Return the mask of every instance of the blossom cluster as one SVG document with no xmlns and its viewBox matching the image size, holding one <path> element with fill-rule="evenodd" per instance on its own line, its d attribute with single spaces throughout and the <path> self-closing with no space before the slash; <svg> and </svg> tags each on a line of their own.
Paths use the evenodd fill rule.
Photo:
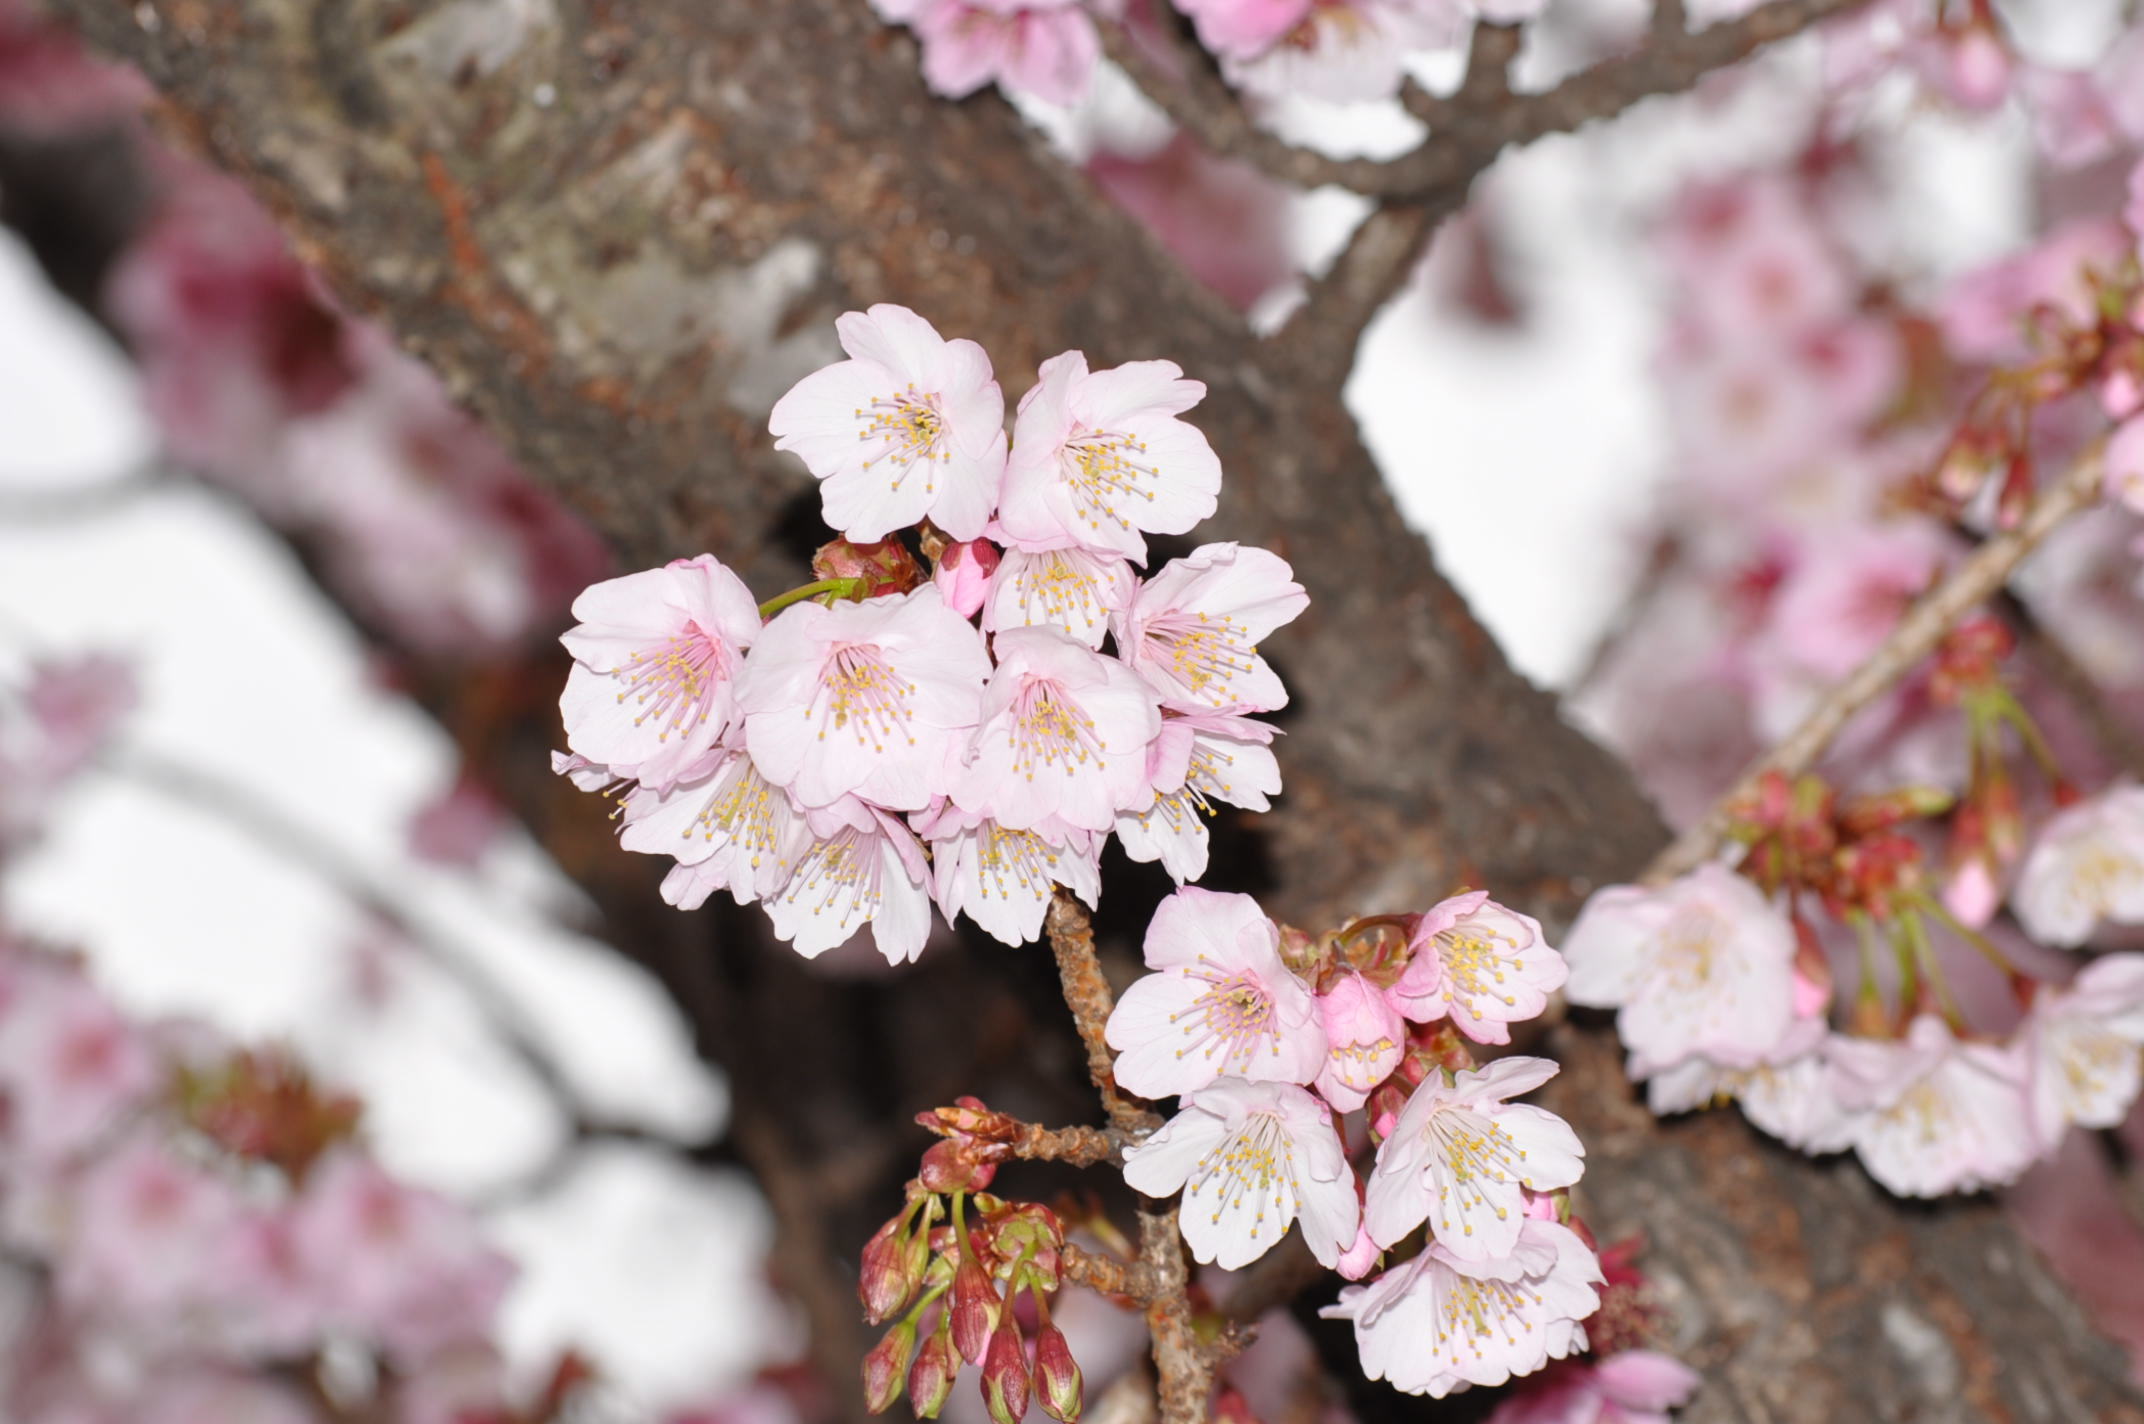
<svg viewBox="0 0 2144 1424">
<path fill-rule="evenodd" d="M 1274 925 L 1249 897 L 1184 887 L 1159 906 L 1143 945 L 1148 974 L 1128 988 L 1105 1026 L 1120 1087 L 1148 1098 L 1178 1097 L 1180 1109 L 1161 1129 L 1125 1151 L 1125 1181 L 1150 1197 L 1181 1193 L 1180 1228 L 1195 1260 L 1233 1269 L 1249 1264 L 1296 1228 L 1317 1261 L 1356 1281 L 1325 1314 L 1352 1321 L 1368 1376 L 1434 1397 L 1531 1373 L 1586 1348 L 1582 1321 L 1599 1306 L 1600 1271 L 1592 1245 L 1569 1223 L 1567 1191 L 1583 1173 L 1583 1148 L 1567 1123 L 1540 1107 L 1510 1101 L 1544 1084 L 1558 1069 L 1547 1059 L 1511 1055 L 1477 1066 L 1464 1042 L 1507 1044 L 1511 1025 L 1539 1015 L 1567 972 L 1534 920 L 1469 891 L 1419 914 L 1360 920 L 1317 941 Z M 1379 1271 L 1380 1260 L 1427 1227 L 1418 1252 Z M 1350 1157 L 1374 1144 L 1359 1172 Z"/>
<path fill-rule="evenodd" d="M 290 1382 L 330 1351 L 359 1351 L 377 1370 L 381 1416 L 410 1424 L 511 1417 L 490 1330 L 511 1270 L 464 1207 L 390 1176 L 358 1140 L 356 1102 L 322 1089 L 286 1054 L 237 1049 L 196 1023 L 132 1020 L 99 991 L 77 959 L 0 934 L 0 1229 L 27 1315 L 13 1330 L 0 1406 L 11 1418 L 150 1421 L 255 1420 L 302 1424 L 321 1415 Z"/>
<path fill-rule="evenodd" d="M 1229 542 L 1202 545 L 1142 577 L 1150 535 L 1181 535 L 1214 511 L 1222 470 L 1204 435 L 1182 418 L 1205 390 L 1166 360 L 1092 370 L 1076 350 L 1045 361 L 1006 435 L 1003 397 L 985 352 L 898 306 L 879 305 L 837 323 L 847 359 L 805 377 L 772 409 L 771 432 L 820 479 L 825 517 L 843 536 L 819 552 L 816 581 L 762 604 L 711 554 L 599 583 L 580 595 L 564 642 L 574 660 L 561 703 L 570 751 L 557 764 L 581 786 L 618 793 L 623 846 L 676 859 L 662 890 L 671 904 L 696 908 L 718 889 L 765 908 L 778 936 L 814 957 L 866 929 L 890 963 L 915 959 L 930 932 L 932 904 L 1012 945 L 1035 940 L 1056 886 L 1096 903 L 1102 847 L 1114 834 L 1134 860 L 1157 861 L 1181 884 L 1206 870 L 1209 816 L 1220 803 L 1262 811 L 1281 784 L 1266 713 L 1287 699 L 1258 645 L 1308 601 L 1280 557 Z M 899 535 L 912 528 L 935 567 L 928 577 Z"/>
</svg>

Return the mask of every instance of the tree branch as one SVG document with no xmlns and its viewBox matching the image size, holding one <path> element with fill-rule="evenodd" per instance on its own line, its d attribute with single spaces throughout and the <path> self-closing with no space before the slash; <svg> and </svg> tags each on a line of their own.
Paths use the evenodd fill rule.
<svg viewBox="0 0 2144 1424">
<path fill-rule="evenodd" d="M 2101 441 L 2084 454 L 2036 500 L 2016 529 L 1988 539 L 1911 606 L 1879 649 L 1827 694 L 1790 735 L 1751 764 L 1710 810 L 1654 859 L 1643 877 L 1652 884 L 1672 879 L 1699 866 L 1719 849 L 1737 807 L 1747 803 L 1767 776 L 1777 773 L 1792 777 L 1808 770 L 1819 759 L 1845 724 L 1929 655 L 1959 619 L 2003 588 L 2014 568 L 2058 526 L 2096 503 L 2101 493 Z"/>
</svg>

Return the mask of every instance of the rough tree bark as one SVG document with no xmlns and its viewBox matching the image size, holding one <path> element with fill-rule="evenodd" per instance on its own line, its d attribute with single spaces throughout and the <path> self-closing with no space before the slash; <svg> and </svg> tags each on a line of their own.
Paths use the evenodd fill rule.
<svg viewBox="0 0 2144 1424">
<path fill-rule="evenodd" d="M 768 588 L 795 572 L 801 547 L 784 531 L 813 506 L 808 480 L 764 436 L 765 409 L 795 376 L 830 357 L 832 316 L 874 300 L 899 300 L 987 346 L 1008 375 L 1074 345 L 1101 363 L 1165 355 L 1210 386 L 1198 418 L 1230 478 L 1211 535 L 1268 544 L 1289 556 L 1312 595 L 1311 611 L 1269 649 L 1297 695 L 1269 858 L 1277 910 L 1307 924 L 1344 909 L 1408 906 L 1470 881 L 1560 921 L 1594 885 L 1632 875 L 1666 837 L 1622 767 L 1559 720 L 1553 701 L 1517 677 L 1397 515 L 1333 383 L 1312 383 L 1181 272 L 994 99 L 945 104 L 922 90 L 911 45 L 851 0 L 52 0 L 96 42 L 142 65 L 166 96 L 166 127 L 248 181 L 348 301 L 382 320 L 500 430 L 532 473 L 569 497 L 634 565 L 711 548 Z M 1557 1104 L 1591 1146 L 1586 1208 L 1605 1234 L 1646 1231 L 1684 1350 L 1710 1377 L 1688 1419 L 2144 1420 L 2121 1367 L 1987 1205 L 1900 1210 L 1850 1167 L 1816 1164 L 1762 1145 L 1729 1114 L 1664 1128 L 1632 1104 L 1606 1038 L 1570 1029 Z M 675 928 L 665 976 L 676 992 L 708 992 Z"/>
</svg>

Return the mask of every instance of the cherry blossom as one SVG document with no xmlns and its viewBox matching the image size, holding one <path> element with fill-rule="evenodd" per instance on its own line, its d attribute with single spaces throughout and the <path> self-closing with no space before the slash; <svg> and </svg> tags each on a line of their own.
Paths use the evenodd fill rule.
<svg viewBox="0 0 2144 1424">
<path fill-rule="evenodd" d="M 1218 55 L 1241 59 L 1255 56 L 1287 35 L 1302 22 L 1313 8 L 1314 0 L 1175 0 L 1176 7 L 1194 21 L 1201 45 Z"/>
<path fill-rule="evenodd" d="M 204 1283 L 214 1277 L 211 1254 L 236 1221 L 240 1203 L 232 1183 L 208 1167 L 184 1158 L 170 1134 L 146 1125 L 88 1165 L 74 1188 L 58 1287 L 62 1297 L 79 1308 L 150 1320 L 199 1302 Z"/>
<path fill-rule="evenodd" d="M 1111 621 L 1119 653 L 1163 692 L 1165 705 L 1181 710 L 1199 708 L 1268 711 L 1284 706 L 1288 696 L 1278 677 L 1258 653 L 1258 643 L 1301 613 L 1309 601 L 1286 562 L 1266 550 L 1221 543 L 1204 545 L 1185 558 L 1172 560 L 1146 582 Z"/>
<path fill-rule="evenodd" d="M 1400 1062 L 1406 1040 L 1405 1023 L 1386 997 L 1359 972 L 1346 972 L 1318 999 L 1319 1012 L 1328 1045 L 1328 1057 L 1315 1082 L 1319 1093 L 1333 1106 L 1345 1112 L 1361 1107 L 1371 1091 L 1387 1079 Z"/>
<path fill-rule="evenodd" d="M 889 810 L 921 810 L 945 784 L 951 767 L 976 726 L 991 662 L 973 626 L 946 607 L 935 586 L 908 593 L 835 604 L 799 603 L 778 614 L 761 632 L 735 687 L 747 748 L 763 776 L 788 789 L 807 807 L 823 807 L 851 793 Z"/>
<path fill-rule="evenodd" d="M 981 720 L 967 752 L 967 765 L 951 777 L 950 796 L 962 809 L 1015 829 L 1031 829 L 1054 817 L 1074 828 L 1106 833 L 1120 811 L 1144 803 L 1153 793 L 1147 770 L 1149 746 L 1162 727 L 1157 698 L 1135 672 L 1115 659 L 1103 657 L 1056 628 L 1018 628 L 998 633 L 993 646 L 998 664 L 984 693 Z"/>
<path fill-rule="evenodd" d="M 1144 810 L 1119 812 L 1115 829 L 1128 857 L 1138 862 L 1158 861 L 1180 885 L 1201 878 L 1207 866 L 1209 838 L 1206 822 L 1218 802 L 1260 812 L 1270 808 L 1268 797 L 1281 791 L 1278 761 L 1269 747 L 1277 729 L 1247 717 L 1206 712 L 1166 715 L 1150 752 L 1150 772 L 1158 794 Z"/>
<path fill-rule="evenodd" d="M 1079 0 L 873 0 L 883 18 L 909 23 L 923 44 L 923 73 L 932 90 L 949 98 L 962 98 L 994 80 L 1008 89 L 1067 106 L 1084 97 L 1100 56 L 1099 39 Z"/>
<path fill-rule="evenodd" d="M 1412 930 L 1408 968 L 1390 991 L 1394 1003 L 1407 1018 L 1426 1023 L 1449 1016 L 1454 1027 L 1478 1043 L 1509 1043 L 1509 1023 L 1537 1017 L 1546 1006 L 1547 996 L 1562 986 L 1569 973 L 1563 958 L 1544 941 L 1538 921 L 1490 901 L 1486 891 L 1471 891 L 1444 900 L 1423 915 Z"/>
<path fill-rule="evenodd" d="M 2103 923 L 2144 924 L 2144 788 L 2122 786 L 2058 812 L 2043 827 L 2021 867 L 2010 900 L 2023 926 L 2032 938 L 2051 945 L 2076 946 L 2088 940 Z"/>
<path fill-rule="evenodd" d="M 1219 463 L 1202 432 L 1177 417 L 1204 398 L 1204 384 L 1183 378 L 1180 366 L 1165 360 L 1141 361 L 1090 373 L 1084 354 L 1071 350 L 1042 363 L 1038 381 L 1020 401 L 997 521 L 1009 542 L 1032 549 L 1073 545 L 1120 554 L 1143 564 L 1147 556 L 1144 533 L 1182 534 L 1214 512 L 1221 478 Z"/>
<path fill-rule="evenodd" d="M 1403 1391 L 1438 1398 L 1476 1386 L 1497 1386 L 1585 1348 L 1582 1321 L 1599 1307 L 1602 1276 L 1597 1255 L 1568 1227 L 1549 1221 L 1526 1220 L 1507 1256 L 1492 1260 L 1462 1260 L 1441 1240 L 1368 1284 L 1344 1288 L 1337 1303 L 1319 1312 L 1325 1317 L 1352 1320 L 1365 1374 Z"/>
<path fill-rule="evenodd" d="M 2019 1033 L 2026 1064 L 2028 1102 L 2039 1143 L 2051 1150 L 2068 1124 L 2097 1128 L 2116 1127 L 2128 1113 L 2144 1081 L 2144 954 L 2110 954 L 2087 965 L 2067 987 L 2039 992 Z"/>
<path fill-rule="evenodd" d="M 1701 1382 L 1698 1373 L 1670 1356 L 1653 1351 L 1629 1349 L 1592 1361 L 1574 1361 L 1556 1366 L 1518 1388 L 1489 1418 L 1488 1424 L 1670 1424 L 1670 1410 L 1685 1403 Z"/>
<path fill-rule="evenodd" d="M 933 572 L 933 581 L 947 607 L 964 619 L 974 617 L 984 606 L 1002 558 L 997 546 L 985 540 L 950 543 L 941 555 Z"/>
<path fill-rule="evenodd" d="M 720 747 L 664 790 L 637 787 L 623 800 L 619 841 L 629 851 L 673 856 L 679 863 L 664 883 L 664 898 L 681 908 L 697 908 L 715 888 L 725 888 L 740 903 L 750 903 L 783 887 L 813 839 L 804 811 L 784 789 L 763 777 L 751 755 L 733 747 Z"/>
<path fill-rule="evenodd" d="M 735 680 L 742 657 L 760 631 L 757 604 L 738 577 L 708 554 L 592 585 L 572 605 L 578 624 L 560 638 L 575 659 L 561 703 L 570 750 L 656 788 L 667 787 L 708 752 L 728 729 L 735 712 Z"/>
<path fill-rule="evenodd" d="M 1390 1247 L 1427 1219 L 1438 1244 L 1455 1260 L 1490 1261 L 1510 1254 L 1519 1236 L 1527 1188 L 1540 1193 L 1572 1185 L 1582 1176 L 1584 1149 L 1566 1123 L 1544 1109 L 1507 1100 L 1545 1084 L 1559 1070 L 1554 1061 L 1512 1056 L 1418 1084 L 1381 1147 L 1367 1186 L 1365 1218 L 1373 1239 Z"/>
<path fill-rule="evenodd" d="M 24 955 L 11 955 L 0 963 L 0 1086 L 6 1093 L 7 1109 L 0 1136 L 19 1163 L 53 1164 L 98 1142 L 146 1100 L 160 1080 L 151 1052 L 131 1023 L 78 971 Z"/>
<path fill-rule="evenodd" d="M 1149 1138 L 1125 1150 L 1124 1180 L 1136 1190 L 1158 1198 L 1182 1190 L 1181 1229 L 1195 1259 L 1230 1269 L 1242 1267 L 1271 1249 L 1300 1218 L 1306 1246 L 1328 1268 L 1356 1241 L 1360 1213 L 1354 1181 L 1327 1108 L 1302 1087 L 1228 1077 L 1217 1079 L 1184 1096 L 1180 1112 Z"/>
<path fill-rule="evenodd" d="M 1787 922 L 1753 884 L 1720 865 L 1709 864 L 1660 889 L 1614 886 L 1593 896 L 1565 938 L 1563 951 L 1570 970 L 1565 992 L 1574 1005 L 1619 1009 L 1617 1027 L 1639 1077 L 1671 1067 L 1696 1053 L 1724 1065 L 1751 1065 L 1763 1061 L 1785 1037 L 1792 1015 L 1795 941 Z"/>
<path fill-rule="evenodd" d="M 1005 550 L 983 606 L 982 627 L 989 632 L 1032 626 L 1056 627 L 1098 650 L 1108 632 L 1112 615 L 1130 599 L 1137 581 L 1128 560 L 1119 555 L 1075 547 L 1026 550 L 1015 545 Z"/>
<path fill-rule="evenodd" d="M 1099 837 L 1067 827 L 1011 831 L 990 820 L 966 813 L 946 802 L 914 819 L 915 828 L 931 849 L 933 897 L 948 922 L 963 914 L 1003 943 L 1016 946 L 1038 940 L 1054 888 L 1063 885 L 1092 908 L 1100 898 Z"/>
<path fill-rule="evenodd" d="M 1790 1146 L 1818 1156 L 1850 1147 L 1855 1121 L 1839 1100 L 1826 1050 L 1830 1035 L 1822 1016 L 1797 1018 L 1778 1047 L 1765 1060 L 1750 1066 L 1725 1066 L 1696 1054 L 1648 1079 L 1646 1101 L 1653 1112 L 1665 1115 L 1706 1107 L 1728 1099 L 1736 1100 L 1751 1123 Z"/>
<path fill-rule="evenodd" d="M 1184 887 L 1158 906 L 1144 940 L 1144 961 L 1152 972 L 1133 984 L 1119 1000 L 1104 1029 L 1107 1042 L 1119 1051 L 1115 1077 L 1126 1090 L 1151 1099 L 1191 1092 L 1223 1076 L 1299 1084 L 1310 1083 L 1323 1069 L 1328 1049 L 1314 996 L 1279 958 L 1279 930 L 1250 897 Z"/>
<path fill-rule="evenodd" d="M 1263 96 L 1299 95 L 1334 102 L 1354 102 L 1390 97 L 1398 87 L 1407 53 L 1455 44 L 1463 30 L 1464 14 L 1451 0 L 1314 0 L 1300 22 L 1255 53 L 1233 54 L 1224 49 L 1220 55 L 1224 74 L 1234 83 Z"/>
<path fill-rule="evenodd" d="M 812 835 L 782 888 L 763 899 L 777 935 L 808 959 L 818 957 L 869 925 L 877 949 L 893 965 L 913 961 L 922 953 L 931 924 L 928 870 L 923 850 L 908 826 L 874 806 L 849 798 L 805 815 Z"/>
<path fill-rule="evenodd" d="M 2036 1152 L 2023 1086 L 2025 1068 L 2015 1051 L 1958 1040 L 1940 1018 L 1925 1013 L 1914 1020 L 1904 1041 L 1834 1038 L 1827 1048 L 1840 1101 L 1853 1112 L 1852 1143 L 1865 1168 L 1885 1187 L 1902 1196 L 1928 1197 L 2007 1183 L 2023 1171 Z"/>
<path fill-rule="evenodd" d="M 849 358 L 805 377 L 775 405 L 768 421 L 778 448 L 795 452 L 821 484 L 826 521 L 854 542 L 869 543 L 928 518 L 955 540 L 972 540 L 982 533 L 1004 472 L 1003 398 L 986 353 L 971 340 L 944 340 L 930 323 L 905 307 L 878 303 L 865 312 L 846 312 L 835 325 Z M 968 7 L 933 5 L 931 15 Z"/>
</svg>

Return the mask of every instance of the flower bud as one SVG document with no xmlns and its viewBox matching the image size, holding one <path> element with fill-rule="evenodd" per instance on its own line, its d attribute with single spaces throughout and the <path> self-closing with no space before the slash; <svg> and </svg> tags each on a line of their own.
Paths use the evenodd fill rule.
<svg viewBox="0 0 2144 1424">
<path fill-rule="evenodd" d="M 961 1368 L 961 1361 L 952 1341 L 946 1320 L 942 1320 L 940 1325 L 924 1342 L 908 1374 L 908 1392 L 912 1409 L 919 1419 L 935 1419 L 951 1391 Z"/>
<path fill-rule="evenodd" d="M 1080 1370 L 1072 1356 L 1064 1333 L 1051 1322 L 1043 1321 L 1035 1334 L 1034 1378 L 1040 1392 L 1040 1402 L 1045 1414 L 1063 1424 L 1077 1424 L 1083 1405 L 1083 1384 Z"/>
<path fill-rule="evenodd" d="M 924 1153 L 919 1171 L 920 1180 L 926 1189 L 933 1192 L 978 1191 L 988 1187 L 995 1177 L 996 1165 L 980 1156 L 977 1144 L 958 1136 L 939 1141 Z"/>
<path fill-rule="evenodd" d="M 922 569 L 899 540 L 889 539 L 861 544 L 839 538 L 819 548 L 813 556 L 812 570 L 819 579 L 847 578 L 859 580 L 858 598 L 869 598 L 909 591 L 920 585 L 924 577 Z"/>
<path fill-rule="evenodd" d="M 1002 1303 L 986 1269 L 970 1255 L 957 1268 L 953 1282 L 951 1312 L 953 1340 L 963 1358 L 971 1363 L 981 1363 L 1002 1311 Z"/>
<path fill-rule="evenodd" d="M 883 1413 L 900 1395 L 915 1349 L 917 1332 L 913 1321 L 904 1320 L 888 1331 L 865 1358 L 862 1369 L 865 1397 L 869 1413 Z"/>
<path fill-rule="evenodd" d="M 1020 1424 L 1030 1403 L 1031 1380 L 1022 1337 L 1011 1313 L 1007 1311 L 997 1329 L 991 1334 L 982 1364 L 981 1385 L 984 1401 L 995 1424 Z"/>
<path fill-rule="evenodd" d="M 909 1212 L 905 1212 L 883 1224 L 867 1243 L 861 1255 L 858 1291 L 869 1324 L 879 1324 L 901 1310 L 914 1292 L 927 1256 L 927 1246 L 920 1232 L 909 1232 Z"/>
<path fill-rule="evenodd" d="M 1001 562 L 1001 554 L 996 546 L 984 540 L 949 544 L 940 556 L 932 579 L 948 607 L 962 617 L 972 617 L 981 609 L 992 576 Z"/>
</svg>

